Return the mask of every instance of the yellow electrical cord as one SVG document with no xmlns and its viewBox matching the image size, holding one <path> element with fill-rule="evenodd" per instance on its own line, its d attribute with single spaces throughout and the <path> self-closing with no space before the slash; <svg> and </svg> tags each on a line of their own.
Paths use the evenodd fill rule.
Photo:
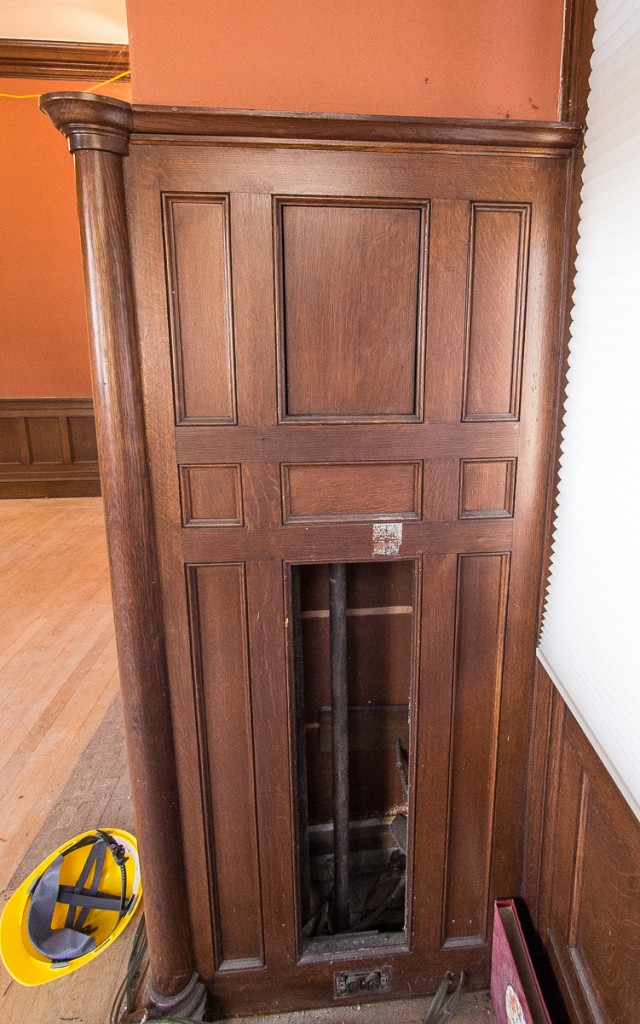
<svg viewBox="0 0 640 1024">
<path fill-rule="evenodd" d="M 92 92 L 98 89 L 111 84 L 131 74 L 130 69 L 123 72 L 103 82 L 98 83 L 82 91 L 87 92 Z M 42 94 L 18 94 L 0 93 L 0 98 L 25 99 L 39 99 Z"/>
</svg>

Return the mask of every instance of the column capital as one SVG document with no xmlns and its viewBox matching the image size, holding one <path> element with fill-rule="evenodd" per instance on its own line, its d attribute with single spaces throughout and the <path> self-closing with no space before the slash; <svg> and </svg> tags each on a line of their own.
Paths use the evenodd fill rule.
<svg viewBox="0 0 640 1024">
<path fill-rule="evenodd" d="M 128 154 L 129 140 L 133 127 L 133 115 L 131 105 L 124 101 L 91 93 L 53 92 L 42 95 L 39 102 L 40 107 L 50 118 L 55 127 L 67 138 L 70 153 L 84 149 L 100 150 L 122 155 Z"/>
</svg>

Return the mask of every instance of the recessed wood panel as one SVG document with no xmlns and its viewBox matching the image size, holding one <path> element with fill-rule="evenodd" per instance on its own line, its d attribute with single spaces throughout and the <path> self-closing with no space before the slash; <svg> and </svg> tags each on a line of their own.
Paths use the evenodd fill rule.
<svg viewBox="0 0 640 1024">
<path fill-rule="evenodd" d="M 491 841 L 493 826 L 497 735 L 502 672 L 509 558 L 507 554 L 468 555 L 459 556 L 458 567 L 454 685 L 453 733 L 451 756 L 449 813 L 444 918 L 444 943 L 453 945 L 486 941 L 488 895 Z"/>
<path fill-rule="evenodd" d="M 0 463 L 9 465 L 22 464 L 22 456 L 20 440 L 20 434 L 21 422 L 16 418 L 0 418 Z"/>
<path fill-rule="evenodd" d="M 241 476 L 241 466 L 235 465 L 216 465 L 180 466 L 180 478 L 183 526 L 241 526 L 243 522 L 243 510 Z"/>
<path fill-rule="evenodd" d="M 421 412 L 426 254 L 427 203 L 414 204 L 377 200 L 346 202 L 319 201 L 303 203 L 281 201 L 275 206 L 278 241 L 280 358 L 280 416 L 312 420 L 351 419 L 417 418 Z"/>
<path fill-rule="evenodd" d="M 71 451 L 72 462 L 94 462 L 98 459 L 95 423 L 93 417 L 82 416 L 70 416 L 67 421 Z"/>
<path fill-rule="evenodd" d="M 0 399 L 0 498 L 53 497 L 57 498 L 100 495 L 95 428 L 91 399 Z"/>
<path fill-rule="evenodd" d="M 249 679 L 245 573 L 242 564 L 189 566 L 188 583 L 202 780 L 203 808 L 208 849 L 211 895 L 218 966 L 232 966 L 234 961 L 262 963 L 262 925 L 258 861 L 250 687 Z"/>
<path fill-rule="evenodd" d="M 164 195 L 163 202 L 168 294 L 174 375 L 174 394 L 176 422 L 236 422 L 236 400 L 230 264 L 229 219 L 228 199 L 224 196 L 194 195 Z"/>
<path fill-rule="evenodd" d="M 31 462 L 36 463 L 55 463 L 64 461 L 59 419 L 46 417 L 31 417 L 26 421 L 28 431 L 31 454 Z"/>
<path fill-rule="evenodd" d="M 418 519 L 421 513 L 421 491 L 422 463 L 383 463 L 286 465 L 282 466 L 283 514 L 285 522 L 334 520 L 393 519 Z"/>
<path fill-rule="evenodd" d="M 640 851 L 627 844 L 586 776 L 583 780 L 582 804 L 573 879 L 569 936 L 569 949 L 584 996 L 596 1020 L 626 1021 L 640 1019 L 640 986 L 634 984 L 640 962 L 640 905 L 628 896 L 632 892 L 640 893 Z M 616 930 L 616 942 L 606 941 L 603 934 Z"/>
<path fill-rule="evenodd" d="M 530 886 L 527 896 L 536 929 L 544 941 L 560 994 L 572 1024 L 622 1024 L 640 1019 L 640 823 L 542 667 L 538 666 L 540 705 L 547 704 L 548 716 L 536 715 L 534 744 L 546 733 L 545 774 L 531 774 L 534 804 L 541 789 L 545 800 L 529 819 L 528 845 L 532 862 L 541 865 L 538 892 Z"/>
<path fill-rule="evenodd" d="M 474 203 L 472 207 L 466 341 L 465 376 L 463 398 L 463 420 L 519 419 L 528 260 L 530 206 Z"/>
<path fill-rule="evenodd" d="M 513 516 L 514 506 L 516 459 L 494 459 L 492 460 L 461 460 L 460 471 L 459 515 L 461 519 L 477 518 L 504 518 Z"/>
</svg>

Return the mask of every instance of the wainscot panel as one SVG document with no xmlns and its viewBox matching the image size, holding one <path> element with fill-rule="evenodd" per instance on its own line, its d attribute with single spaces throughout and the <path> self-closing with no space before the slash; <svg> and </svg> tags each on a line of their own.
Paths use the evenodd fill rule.
<svg viewBox="0 0 640 1024">
<path fill-rule="evenodd" d="M 640 824 L 542 666 L 538 665 L 532 753 L 525 883 L 527 901 L 549 965 L 571 1024 L 625 1024 L 640 1018 Z"/>
<path fill-rule="evenodd" d="M 15 498 L 100 496 L 100 481 L 98 467 L 94 417 L 92 400 L 87 398 L 66 399 L 0 399 L 0 499 Z"/>
</svg>

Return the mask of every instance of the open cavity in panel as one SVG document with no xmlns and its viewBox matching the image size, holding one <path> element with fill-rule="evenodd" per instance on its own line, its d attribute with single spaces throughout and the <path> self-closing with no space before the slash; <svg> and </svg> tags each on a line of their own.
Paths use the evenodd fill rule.
<svg viewBox="0 0 640 1024">
<path fill-rule="evenodd" d="M 289 567 L 290 624 L 290 662 L 293 681 L 296 752 L 299 920 L 304 954 L 406 944 L 409 932 L 407 895 L 410 877 L 413 757 L 412 705 L 415 688 L 419 581 L 419 563 L 410 559 L 397 561 L 293 565 Z"/>
</svg>

